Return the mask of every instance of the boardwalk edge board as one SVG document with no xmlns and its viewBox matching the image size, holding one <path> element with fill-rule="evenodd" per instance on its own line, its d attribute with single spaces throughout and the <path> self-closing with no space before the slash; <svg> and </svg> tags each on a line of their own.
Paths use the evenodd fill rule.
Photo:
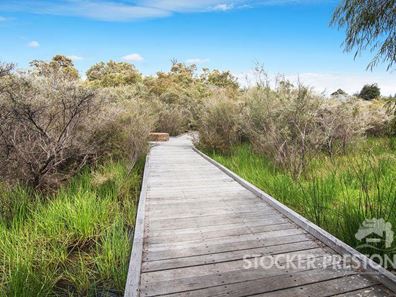
<svg viewBox="0 0 396 297">
<path fill-rule="evenodd" d="M 145 206 L 146 199 L 147 193 L 149 170 L 150 156 L 150 151 L 146 157 L 143 176 L 141 190 L 138 203 L 138 209 L 135 223 L 133 244 L 131 254 L 126 284 L 125 288 L 124 297 L 134 297 L 139 296 L 140 275 L 141 273 L 143 252 L 144 234 L 144 228 Z"/>
<path fill-rule="evenodd" d="M 364 263 L 366 263 L 367 267 L 366 272 L 371 272 L 376 279 L 393 291 L 396 292 L 396 276 L 364 255 L 337 238 L 297 213 L 281 203 L 271 196 L 258 188 L 208 156 L 193 146 L 192 149 L 208 161 L 232 178 L 242 186 L 268 203 L 292 221 L 322 242 L 342 255 L 350 255 Z"/>
</svg>

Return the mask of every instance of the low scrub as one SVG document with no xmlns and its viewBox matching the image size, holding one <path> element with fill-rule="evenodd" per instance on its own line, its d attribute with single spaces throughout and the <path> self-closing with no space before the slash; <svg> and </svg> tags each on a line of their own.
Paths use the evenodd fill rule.
<svg viewBox="0 0 396 297">
<path fill-rule="evenodd" d="M 301 85 L 296 87 L 287 81 L 280 80 L 274 90 L 265 84 L 247 90 L 238 99 L 222 96 L 221 92 L 206 101 L 201 110 L 198 122 L 198 129 L 200 133 L 200 145 L 205 148 L 226 152 L 242 140 L 251 143 L 254 151 L 274 161 L 279 167 L 290 171 L 294 177 L 304 173 L 309 160 L 318 154 L 325 153 L 331 158 L 344 154 L 364 137 L 389 135 L 389 127 L 393 117 L 382 101 L 365 101 L 354 98 L 340 99 L 327 99 L 314 93 L 309 89 Z"/>
</svg>

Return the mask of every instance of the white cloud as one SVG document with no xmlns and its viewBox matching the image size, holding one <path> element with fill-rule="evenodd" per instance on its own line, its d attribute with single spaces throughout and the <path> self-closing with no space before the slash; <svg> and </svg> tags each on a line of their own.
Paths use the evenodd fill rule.
<svg viewBox="0 0 396 297">
<path fill-rule="evenodd" d="M 75 55 L 70 55 L 66 57 L 70 59 L 73 61 L 79 61 L 84 59 L 83 57 Z"/>
<path fill-rule="evenodd" d="M 206 59 L 196 58 L 190 58 L 192 59 L 187 59 L 185 62 L 188 64 L 203 64 L 209 62 L 209 59 L 205 58 Z"/>
<path fill-rule="evenodd" d="M 130 62 L 136 62 L 143 61 L 144 59 L 140 54 L 136 53 L 132 53 L 132 54 L 127 55 L 121 58 L 124 60 Z"/>
<path fill-rule="evenodd" d="M 27 45 L 28 47 L 33 48 L 38 48 L 40 45 L 38 41 L 32 40 L 34 41 L 30 41 Z"/>
<path fill-rule="evenodd" d="M 324 93 L 328 95 L 340 88 L 350 94 L 353 94 L 360 91 L 365 84 L 377 83 L 381 90 L 381 93 L 385 95 L 391 95 L 396 94 L 396 86 L 394 73 L 377 73 L 372 72 L 354 73 L 313 73 L 307 72 L 298 74 L 293 73 L 284 75 L 285 78 L 296 84 L 300 82 L 307 86 L 314 88 L 314 90 L 320 93 Z M 254 85 L 257 81 L 257 75 L 253 70 L 241 73 L 235 74 L 242 86 L 249 86 Z M 269 78 L 273 86 L 276 75 L 271 75 L 270 73 Z"/>
<path fill-rule="evenodd" d="M 82 1 L 74 0 L 9 0 L 0 2 L 0 11 L 21 11 L 30 13 L 41 14 L 71 16 L 88 18 L 106 21 L 131 21 L 140 19 L 164 17 L 177 13 L 188 12 L 204 12 L 220 10 L 226 10 L 251 7 L 262 5 L 281 5 L 289 3 L 296 4 L 324 1 L 322 0 L 191 0 L 187 1 L 177 0 L 122 0 L 117 1 L 113 0 L 86 0 Z"/>
<path fill-rule="evenodd" d="M 224 4 L 219 4 L 213 7 L 213 10 L 223 11 L 227 11 L 232 9 L 233 7 L 233 5 L 231 4 L 222 3 Z"/>
<path fill-rule="evenodd" d="M 148 18 L 154 18 L 167 16 L 171 14 L 171 12 L 158 8 L 133 4 L 127 1 L 118 2 L 109 0 L 87 0 L 83 1 L 71 0 L 58 0 L 60 1 L 44 0 L 37 1 L 29 0 L 10 0 L 5 3 L 0 3 L 0 10 L 11 11 L 20 11 L 44 15 L 57 15 L 81 17 L 106 21 L 129 21 Z"/>
</svg>

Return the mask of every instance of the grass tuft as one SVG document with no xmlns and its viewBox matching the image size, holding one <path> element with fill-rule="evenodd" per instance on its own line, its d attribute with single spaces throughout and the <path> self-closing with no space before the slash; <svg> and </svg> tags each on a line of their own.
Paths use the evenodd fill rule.
<svg viewBox="0 0 396 297">
<path fill-rule="evenodd" d="M 130 174 L 121 163 L 109 163 L 93 171 L 85 170 L 49 199 L 39 199 L 30 192 L 21 188 L 14 189 L 6 195 L 18 194 L 18 200 L 10 204 L 7 217 L 2 217 L 0 228 L 0 290 L 7 296 L 88 296 L 116 294 L 122 295 L 126 279 L 131 245 L 130 233 L 133 229 L 143 164 L 141 160 Z M 6 202 L 11 200 L 1 199 Z"/>
</svg>

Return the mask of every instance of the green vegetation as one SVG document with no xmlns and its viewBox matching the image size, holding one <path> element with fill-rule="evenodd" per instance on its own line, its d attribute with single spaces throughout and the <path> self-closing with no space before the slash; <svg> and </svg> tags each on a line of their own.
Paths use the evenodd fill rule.
<svg viewBox="0 0 396 297">
<path fill-rule="evenodd" d="M 354 150 L 346 154 L 332 158 L 325 154 L 320 154 L 311 159 L 303 175 L 295 177 L 287 170 L 281 169 L 269 159 L 254 152 L 250 144 L 243 144 L 233 147 L 228 154 L 221 154 L 211 151 L 207 151 L 213 158 L 283 203 L 345 242 L 355 247 L 362 243 L 356 240 L 355 235 L 360 225 L 365 219 L 382 218 L 396 226 L 396 138 L 373 138 L 359 143 Z M 361 251 L 366 253 L 379 252 L 368 249 Z M 389 252 L 396 247 L 395 241 Z M 383 243 L 377 248 L 385 248 Z"/>
<path fill-rule="evenodd" d="M 369 1 L 351 0 L 342 0 L 334 12 L 332 22 L 332 24 L 346 29 L 346 37 L 344 43 L 344 48 L 346 52 L 355 51 L 355 58 L 363 51 L 368 49 L 375 54 L 368 66 L 371 69 L 382 62 L 386 63 L 388 70 L 392 69 L 396 61 L 395 49 L 396 43 L 396 16 L 395 12 L 396 0 Z"/>
<path fill-rule="evenodd" d="M 363 86 L 363 87 L 359 94 L 359 97 L 366 100 L 372 100 L 380 97 L 381 93 L 380 92 L 380 88 L 376 85 L 378 84 L 374 84 L 370 85 L 367 85 Z"/>
<path fill-rule="evenodd" d="M 0 219 L 0 292 L 7 296 L 47 296 L 51 295 L 72 296 L 107 296 L 108 292 L 121 295 L 124 289 L 128 267 L 131 245 L 131 236 L 135 221 L 136 204 L 140 186 L 143 162 L 139 161 L 130 174 L 121 163 L 111 162 L 92 170 L 85 169 L 55 194 L 47 196 L 32 192 L 22 187 L 17 187 L 8 191 L 2 191 L 0 202 L 8 205 L 6 216 L 2 213 Z"/>
<path fill-rule="evenodd" d="M 256 69 L 257 85 L 242 89 L 231 72 L 203 69 L 200 73 L 196 66 L 173 61 L 169 71 L 145 77 L 131 64 L 111 61 L 94 65 L 87 71 L 87 80 L 82 80 L 70 59 L 59 54 L 50 61 L 32 61 L 30 69 L 17 71 L 12 64 L 0 64 L 0 237 L 0 292 L 7 296 L 100 296 L 123 294 L 135 218 L 136 202 L 142 168 L 141 158 L 147 153 L 149 132 L 156 131 L 178 135 L 189 130 L 199 130 L 199 147 L 217 152 L 216 157 L 231 168 L 334 234 L 354 245 L 354 233 L 365 218 L 382 217 L 396 224 L 393 216 L 395 161 L 396 107 L 394 98 L 378 98 L 369 101 L 347 95 L 341 89 L 331 98 L 326 98 L 301 85 L 295 86 L 280 76 L 272 85 L 260 65 Z M 366 144 L 367 136 L 373 138 Z"/>
</svg>

